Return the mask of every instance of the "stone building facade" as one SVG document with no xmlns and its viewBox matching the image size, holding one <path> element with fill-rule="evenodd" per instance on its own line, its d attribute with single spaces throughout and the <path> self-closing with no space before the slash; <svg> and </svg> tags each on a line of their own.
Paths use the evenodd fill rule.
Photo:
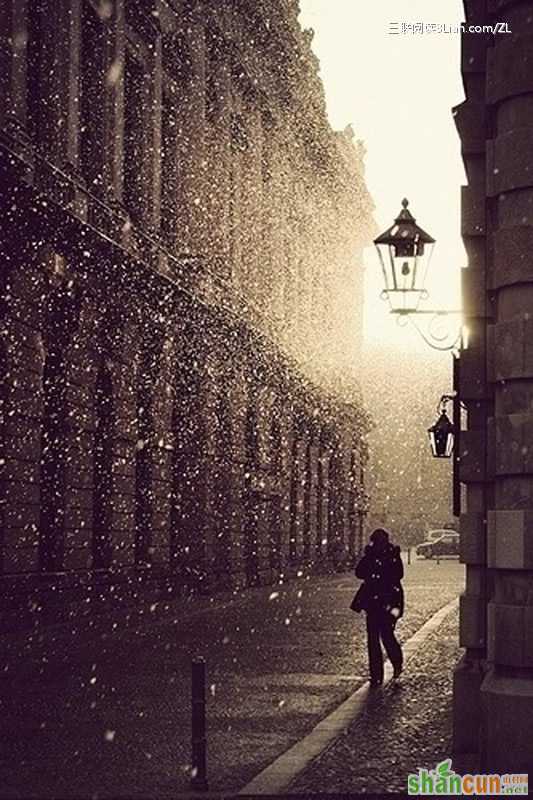
<svg viewBox="0 0 533 800">
<path fill-rule="evenodd" d="M 336 568 L 352 560 L 359 547 L 365 506 L 364 474 L 368 420 L 356 390 L 361 307 L 361 251 L 373 235 L 372 205 L 364 183 L 361 148 L 349 131 L 334 133 L 327 122 L 318 65 L 310 49 L 311 32 L 301 31 L 294 0 L 208 2 L 177 0 L 2 0 L 0 71 L 1 288 L 0 293 L 0 584 L 5 627 L 69 615 L 80 598 L 94 609 L 133 603 L 138 596 L 160 599 L 272 581 L 321 564 Z"/>
<path fill-rule="evenodd" d="M 466 101 L 454 110 L 468 182 L 462 190 L 462 232 L 469 263 L 463 274 L 463 297 L 469 341 L 458 362 L 456 386 L 465 409 L 460 441 L 459 477 L 465 488 L 461 512 L 461 554 L 466 567 L 466 590 L 461 599 L 460 639 L 465 652 L 455 675 L 455 751 L 478 754 L 482 770 L 531 772 L 533 761 L 533 367 L 531 344 L 533 333 L 533 4 L 530 0 L 514 1 L 466 0 L 467 25 L 483 25 L 507 21 L 510 34 L 464 34 L 462 41 L 462 70 Z"/>
</svg>

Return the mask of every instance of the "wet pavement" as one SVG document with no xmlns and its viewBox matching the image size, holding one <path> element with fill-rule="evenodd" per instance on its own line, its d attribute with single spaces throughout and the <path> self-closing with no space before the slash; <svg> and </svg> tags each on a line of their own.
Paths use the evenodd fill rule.
<svg viewBox="0 0 533 800">
<path fill-rule="evenodd" d="M 291 794 L 317 792 L 352 794 L 407 792 L 407 773 L 417 773 L 419 768 L 433 769 L 441 761 L 451 756 L 452 732 L 452 672 L 460 654 L 457 642 L 458 610 L 447 616 L 420 651 L 413 656 L 401 681 L 369 694 L 366 707 L 347 732 L 326 752 L 295 780 L 288 790 Z"/>
<path fill-rule="evenodd" d="M 345 574 L 330 577 L 300 578 L 284 585 L 249 590 L 231 598 L 215 598 L 214 603 L 177 604 L 166 612 L 155 606 L 142 623 L 128 626 L 119 616 L 91 632 L 76 635 L 66 626 L 56 626 L 31 637 L 6 637 L 0 694 L 3 737 L 0 772 L 2 798 L 171 797 L 188 789 L 190 774 L 190 659 L 198 653 L 206 657 L 208 681 L 208 765 L 210 790 L 233 793 L 304 735 L 367 679 L 364 615 L 355 615 L 348 607 L 356 585 L 354 577 Z M 434 612 L 458 594 L 463 588 L 463 567 L 452 559 L 440 563 L 417 561 L 405 569 L 406 615 L 398 627 L 400 639 L 407 640 Z M 397 695 L 405 698 L 399 718 L 409 715 L 432 726 L 432 714 L 425 709 L 423 696 L 415 703 L 404 688 Z M 414 656 L 403 683 L 407 689 L 410 679 L 423 687 L 433 679 L 428 671 L 439 666 L 438 659 L 418 666 Z M 376 697 L 376 710 L 385 726 L 392 707 Z M 316 786 L 313 791 L 337 791 L 328 776 L 327 786 Z M 379 748 L 359 761 L 380 759 L 383 749 Z M 366 725 L 372 731 L 375 720 L 370 714 Z M 417 736 L 407 725 L 405 736 Z M 297 791 L 306 791 L 305 784 L 297 784 Z"/>
</svg>

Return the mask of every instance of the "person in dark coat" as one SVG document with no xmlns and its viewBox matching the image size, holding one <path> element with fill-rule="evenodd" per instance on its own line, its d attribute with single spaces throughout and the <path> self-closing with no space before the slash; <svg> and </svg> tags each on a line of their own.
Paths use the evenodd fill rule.
<svg viewBox="0 0 533 800">
<path fill-rule="evenodd" d="M 381 646 L 382 642 L 393 667 L 394 678 L 398 678 L 402 670 L 403 656 L 401 647 L 395 636 L 395 625 L 404 612 L 404 600 L 401 582 L 404 572 L 399 547 L 390 543 L 388 532 L 382 529 L 375 529 L 371 535 L 363 556 L 355 568 L 355 575 L 364 581 L 357 595 L 359 608 L 366 611 L 368 648 L 371 686 L 380 686 L 383 682 L 383 656 Z"/>
</svg>

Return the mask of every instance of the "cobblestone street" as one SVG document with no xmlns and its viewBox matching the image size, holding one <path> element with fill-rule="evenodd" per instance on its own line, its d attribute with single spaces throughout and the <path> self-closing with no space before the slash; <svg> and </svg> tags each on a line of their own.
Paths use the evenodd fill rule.
<svg viewBox="0 0 533 800">
<path fill-rule="evenodd" d="M 6 638 L 6 654 L 1 691 L 4 738 L 0 776 L 3 797 L 151 797 L 170 797 L 188 789 L 190 725 L 190 658 L 197 653 L 207 657 L 209 789 L 233 793 L 309 731 L 367 678 L 364 618 L 348 608 L 356 583 L 350 574 L 331 577 L 301 578 L 285 585 L 249 590 L 236 598 L 221 598 L 202 608 L 179 605 L 164 613 L 156 607 L 144 624 L 129 628 L 117 617 L 115 627 L 76 637 L 67 626 L 55 626 L 32 638 Z M 412 658 L 398 692 L 387 687 L 357 724 L 357 736 L 350 735 L 326 754 L 297 781 L 293 791 L 367 791 L 404 786 L 406 771 L 422 759 L 431 767 L 437 756 L 432 743 L 442 741 L 442 753 L 448 753 L 449 722 L 445 713 L 455 651 L 456 620 L 448 619 L 429 653 Z M 452 559 L 440 563 L 417 561 L 405 568 L 406 616 L 399 626 L 400 639 L 407 640 L 433 613 L 462 591 L 464 568 Z M 432 736 L 427 754 L 421 750 L 425 731 Z M 370 735 L 377 721 L 386 734 Z"/>
</svg>

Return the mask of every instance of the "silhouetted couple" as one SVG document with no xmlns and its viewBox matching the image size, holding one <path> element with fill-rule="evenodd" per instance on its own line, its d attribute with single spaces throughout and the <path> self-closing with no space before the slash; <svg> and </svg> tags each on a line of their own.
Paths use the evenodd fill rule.
<svg viewBox="0 0 533 800">
<path fill-rule="evenodd" d="M 404 572 L 399 547 L 392 544 L 389 540 L 389 534 L 384 529 L 375 529 L 371 535 L 363 556 L 356 567 L 355 575 L 364 581 L 357 591 L 351 606 L 354 611 L 366 610 L 369 664 L 370 670 L 370 685 L 375 688 L 383 683 L 384 672 L 383 665 L 382 642 L 393 667 L 394 679 L 398 678 L 402 670 L 403 658 L 401 647 L 395 636 L 395 625 L 404 612 L 404 598 L 401 583 Z"/>
</svg>

